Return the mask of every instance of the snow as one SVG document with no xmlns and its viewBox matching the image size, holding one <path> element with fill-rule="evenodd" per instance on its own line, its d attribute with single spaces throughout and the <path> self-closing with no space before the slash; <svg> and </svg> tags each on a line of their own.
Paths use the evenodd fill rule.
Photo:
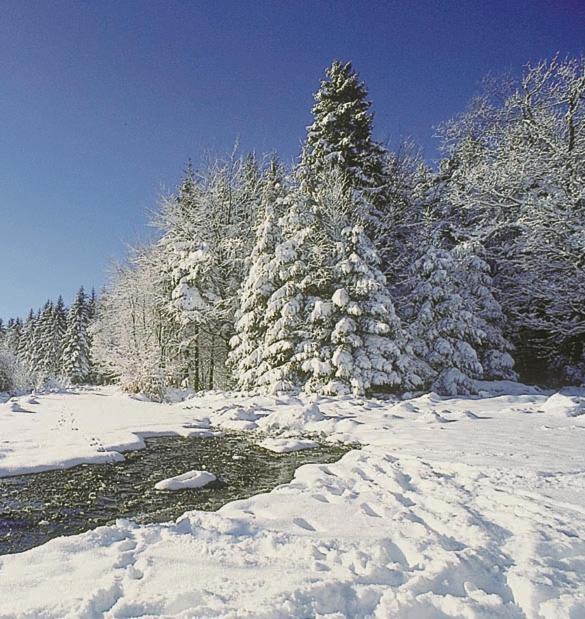
<svg viewBox="0 0 585 619">
<path fill-rule="evenodd" d="M 199 488 L 203 487 L 217 479 L 215 475 L 207 471 L 192 470 L 183 474 L 170 478 L 162 480 L 154 485 L 156 490 L 179 490 L 191 488 Z"/>
<path fill-rule="evenodd" d="M 305 439 L 283 438 L 267 438 L 259 443 L 260 446 L 276 453 L 284 453 L 319 447 L 318 443 L 314 441 Z"/>
<path fill-rule="evenodd" d="M 11 401 L 0 405 L 0 476 L 122 457 L 121 451 L 142 446 L 144 436 L 194 431 L 228 431 L 233 422 L 251 424 L 246 431 L 256 441 L 305 441 L 319 435 L 319 442 L 346 440 L 360 445 L 334 464 L 302 466 L 292 481 L 266 493 L 228 504 L 215 513 L 192 511 L 169 523 L 141 526 L 125 520 L 78 535 L 54 540 L 26 552 L 0 557 L 0 618 L 30 617 L 58 618 L 202 617 L 282 619 L 290 617 L 367 618 L 576 618 L 585 616 L 585 415 L 575 415 L 585 400 L 583 390 L 548 392 L 501 382 L 480 384 L 482 396 L 446 398 L 433 393 L 406 400 L 309 397 L 262 397 L 215 393 L 168 405 L 139 401 L 109 388 L 36 396 L 37 404 L 18 397 L 15 402 L 35 414 L 12 412 Z"/>
</svg>

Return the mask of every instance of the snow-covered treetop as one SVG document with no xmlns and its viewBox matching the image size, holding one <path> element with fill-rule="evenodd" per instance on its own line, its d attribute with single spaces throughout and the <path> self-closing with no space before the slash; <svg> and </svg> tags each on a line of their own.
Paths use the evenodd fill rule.
<svg viewBox="0 0 585 619">
<path fill-rule="evenodd" d="M 334 61 L 326 71 L 326 76 L 315 96 L 315 104 L 312 110 L 314 121 L 308 128 L 307 140 L 302 154 L 301 167 L 306 171 L 319 172 L 327 165 L 337 165 L 345 172 L 347 184 L 356 188 L 377 187 L 377 181 L 374 176 L 381 173 L 384 149 L 372 139 L 373 116 L 369 109 L 371 105 L 367 98 L 367 90 L 349 62 Z"/>
</svg>

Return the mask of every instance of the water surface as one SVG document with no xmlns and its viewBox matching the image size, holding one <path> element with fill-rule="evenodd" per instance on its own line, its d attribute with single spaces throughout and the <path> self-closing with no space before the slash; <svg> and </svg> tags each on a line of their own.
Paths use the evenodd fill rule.
<svg viewBox="0 0 585 619">
<path fill-rule="evenodd" d="M 147 448 L 124 453 L 125 461 L 102 464 L 83 464 L 69 469 L 0 478 L 0 555 L 23 551 L 61 535 L 71 535 L 114 522 L 116 518 L 130 518 L 141 523 L 161 522 L 175 519 L 186 511 L 193 509 L 212 511 L 231 501 L 267 491 L 292 479 L 296 468 L 307 463 L 329 463 L 337 460 L 350 449 L 346 446 L 329 446 L 285 454 L 275 454 L 255 445 L 243 434 L 228 434 L 222 437 L 204 438 L 161 437 L 145 439 Z M 207 470 L 215 474 L 219 480 L 203 488 L 174 491 L 157 491 L 153 486 L 160 480 L 194 470 Z"/>
</svg>

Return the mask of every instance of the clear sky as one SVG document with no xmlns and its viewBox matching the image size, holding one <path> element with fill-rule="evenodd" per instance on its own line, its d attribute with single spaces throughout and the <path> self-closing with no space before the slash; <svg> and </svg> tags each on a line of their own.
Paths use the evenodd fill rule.
<svg viewBox="0 0 585 619">
<path fill-rule="evenodd" d="M 68 303 L 79 285 L 101 287 L 112 259 L 123 259 L 127 245 L 149 237 L 148 212 L 155 208 L 160 194 L 174 187 L 189 156 L 197 163 L 205 152 L 229 153 L 237 138 L 243 150 L 277 151 L 286 162 L 296 156 L 310 117 L 311 99 L 326 66 L 335 58 L 350 60 L 367 84 L 374 104 L 376 138 L 395 143 L 408 135 L 420 142 L 429 161 L 437 156 L 432 127 L 463 109 L 485 73 L 519 69 L 525 62 L 553 55 L 583 53 L 585 44 L 585 2 L 581 0 L 411 0 L 393 1 L 359 0 L 117 1 L 1 0 L 0 5 L 0 316 L 21 315 L 62 293 Z"/>
</svg>

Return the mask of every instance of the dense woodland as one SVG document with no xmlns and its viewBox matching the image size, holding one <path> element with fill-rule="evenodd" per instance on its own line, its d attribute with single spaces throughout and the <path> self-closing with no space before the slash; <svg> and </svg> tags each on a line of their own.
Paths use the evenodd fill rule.
<svg viewBox="0 0 585 619">
<path fill-rule="evenodd" d="M 488 80 L 465 112 L 439 127 L 442 157 L 436 169 L 429 166 L 409 142 L 394 152 L 373 138 L 373 115 L 365 86 L 349 63 L 333 62 L 314 97 L 313 118 L 297 165 L 286 167 L 277 158 L 235 154 L 197 171 L 188 165 L 177 191 L 164 199 L 153 222 L 160 232 L 155 242 L 135 249 L 97 299 L 81 291 L 67 312 L 62 301 L 48 302 L 41 311 L 0 325 L 0 391 L 64 378 L 74 383 L 115 381 L 131 391 L 161 396 L 168 387 L 181 386 L 197 390 L 231 388 L 272 393 L 300 391 L 325 394 L 401 392 L 431 388 L 443 394 L 470 394 L 478 390 L 476 380 L 516 379 L 547 384 L 585 383 L 585 59 L 554 59 L 526 67 L 519 78 Z"/>
</svg>

